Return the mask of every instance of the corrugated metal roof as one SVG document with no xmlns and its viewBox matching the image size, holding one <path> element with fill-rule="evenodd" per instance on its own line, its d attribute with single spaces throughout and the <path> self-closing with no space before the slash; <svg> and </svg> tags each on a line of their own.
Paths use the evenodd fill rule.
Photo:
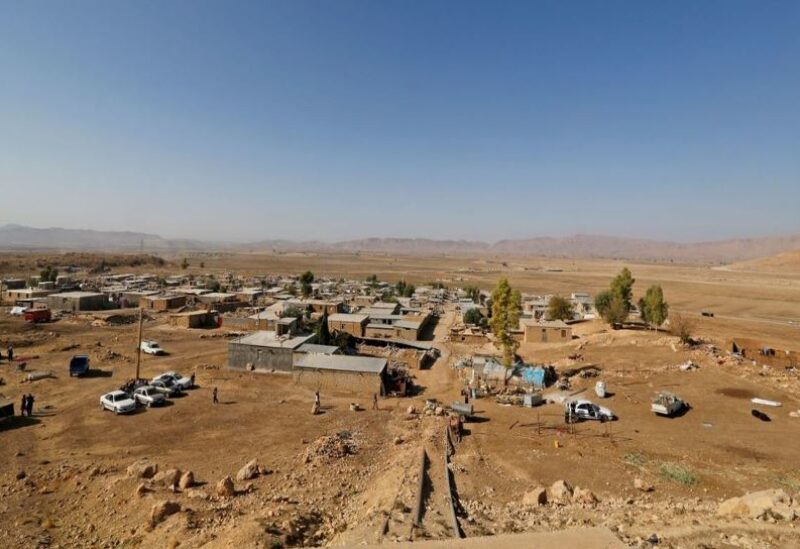
<svg viewBox="0 0 800 549">
<path fill-rule="evenodd" d="M 296 359 L 294 363 L 294 368 L 307 369 L 318 369 L 353 372 L 379 374 L 387 367 L 387 360 L 383 358 L 356 356 L 338 355 L 306 354 Z"/>
</svg>

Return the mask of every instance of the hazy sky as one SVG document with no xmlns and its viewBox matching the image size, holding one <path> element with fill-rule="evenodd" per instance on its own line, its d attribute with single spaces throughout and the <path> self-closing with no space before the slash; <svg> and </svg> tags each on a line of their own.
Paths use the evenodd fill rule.
<svg viewBox="0 0 800 549">
<path fill-rule="evenodd" d="M 144 231 L 175 237 L 251 240 L 266 238 L 336 239 L 369 236 L 494 239 L 583 232 L 690 240 L 800 232 L 800 1 L 576 1 L 472 2 L 364 0 L 286 1 L 0 1 L 0 223 Z"/>
</svg>

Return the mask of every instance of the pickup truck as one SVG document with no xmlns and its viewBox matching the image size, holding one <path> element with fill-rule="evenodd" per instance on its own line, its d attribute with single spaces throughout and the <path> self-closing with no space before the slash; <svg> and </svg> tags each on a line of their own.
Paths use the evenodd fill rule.
<svg viewBox="0 0 800 549">
<path fill-rule="evenodd" d="M 677 396 L 668 392 L 664 391 L 658 393 L 651 402 L 651 411 L 658 415 L 669 417 L 671 417 L 683 411 L 688 406 L 685 402 Z"/>
<path fill-rule="evenodd" d="M 69 370 L 70 376 L 80 376 L 84 375 L 88 373 L 90 368 L 90 358 L 86 355 L 76 355 L 71 358 L 69 366 Z"/>
</svg>

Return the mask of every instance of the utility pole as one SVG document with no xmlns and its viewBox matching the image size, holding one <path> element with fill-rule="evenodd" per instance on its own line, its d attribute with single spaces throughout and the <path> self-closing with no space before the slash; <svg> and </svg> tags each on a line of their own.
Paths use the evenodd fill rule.
<svg viewBox="0 0 800 549">
<path fill-rule="evenodd" d="M 143 310 L 140 306 L 139 312 L 138 329 L 137 348 L 136 367 L 135 380 L 137 383 L 140 378 L 140 369 L 141 347 L 142 338 L 143 316 Z"/>
</svg>

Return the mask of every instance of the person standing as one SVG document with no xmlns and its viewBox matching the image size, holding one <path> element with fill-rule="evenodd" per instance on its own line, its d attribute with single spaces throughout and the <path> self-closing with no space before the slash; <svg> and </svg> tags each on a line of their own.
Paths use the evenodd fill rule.
<svg viewBox="0 0 800 549">
<path fill-rule="evenodd" d="M 31 394 L 29 394 L 27 400 L 27 414 L 30 418 L 31 417 L 33 413 L 34 400 L 34 396 Z"/>
<path fill-rule="evenodd" d="M 378 397 L 377 393 L 374 393 L 373 396 L 373 402 L 372 409 L 374 410 L 378 410 Z"/>
<path fill-rule="evenodd" d="M 26 415 L 27 407 L 27 396 L 28 395 L 24 394 L 22 396 L 20 408 L 20 416 L 24 416 Z"/>
<path fill-rule="evenodd" d="M 12 345 L 9 345 L 7 349 L 8 359 L 8 361 L 9 363 L 13 361 L 13 356 L 14 350 Z"/>
<path fill-rule="evenodd" d="M 194 388 L 195 386 L 195 382 L 196 376 L 195 372 L 192 372 L 191 377 L 190 375 L 191 388 Z"/>
<path fill-rule="evenodd" d="M 216 387 L 214 387 L 212 391 L 212 403 L 214 404 L 218 404 L 218 391 Z"/>
</svg>

